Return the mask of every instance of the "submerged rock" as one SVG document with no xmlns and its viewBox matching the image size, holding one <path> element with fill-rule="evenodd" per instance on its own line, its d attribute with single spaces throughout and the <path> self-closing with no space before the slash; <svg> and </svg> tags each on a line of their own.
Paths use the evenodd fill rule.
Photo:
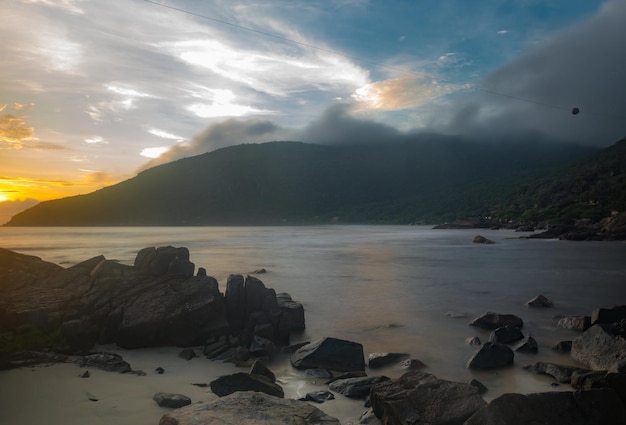
<svg viewBox="0 0 626 425">
<path fill-rule="evenodd" d="M 513 364 L 514 356 L 513 350 L 506 345 L 497 343 L 487 342 L 468 360 L 467 367 L 471 369 L 494 369 L 508 366 Z"/>
<path fill-rule="evenodd" d="M 521 328 L 523 327 L 523 320 L 517 316 L 510 314 L 503 314 L 492 312 L 486 312 L 469 323 L 470 327 L 471 326 L 477 327 L 489 330 L 494 330 L 501 327 L 506 326 L 516 327 Z"/>
</svg>

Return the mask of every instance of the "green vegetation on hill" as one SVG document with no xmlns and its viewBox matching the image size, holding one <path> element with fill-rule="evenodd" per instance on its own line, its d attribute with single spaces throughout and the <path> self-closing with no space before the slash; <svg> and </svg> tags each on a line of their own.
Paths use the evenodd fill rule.
<svg viewBox="0 0 626 425">
<path fill-rule="evenodd" d="M 490 214 L 498 204 L 500 214 L 517 218 L 532 209 L 525 204 L 506 201 L 512 193 L 534 176 L 579 158 L 593 150 L 589 148 L 535 142 L 524 144 L 488 144 L 474 143 L 458 138 L 438 136 L 423 136 L 400 143 L 368 145 L 315 145 L 296 142 L 274 142 L 233 146 L 148 169 L 131 179 L 89 194 L 43 202 L 13 217 L 8 226 L 197 225 L 248 225 L 328 223 L 334 216 L 344 223 L 399 223 L 447 221 Z M 535 190 L 527 186 L 529 201 Z"/>
</svg>

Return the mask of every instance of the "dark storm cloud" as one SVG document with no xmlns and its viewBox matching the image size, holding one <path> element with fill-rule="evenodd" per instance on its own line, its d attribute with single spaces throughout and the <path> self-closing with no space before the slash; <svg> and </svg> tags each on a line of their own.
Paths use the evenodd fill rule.
<svg viewBox="0 0 626 425">
<path fill-rule="evenodd" d="M 484 138 L 502 139 L 522 137 L 526 134 L 541 134 L 550 138 L 585 144 L 608 145 L 626 135 L 626 79 L 623 74 L 626 64 L 626 1 L 611 1 L 606 4 L 595 17 L 575 27 L 560 33 L 489 75 L 472 95 L 460 100 L 445 114 L 431 118 L 430 126 L 441 131 Z M 573 107 L 580 108 L 581 114 L 573 116 L 570 112 Z"/>
</svg>

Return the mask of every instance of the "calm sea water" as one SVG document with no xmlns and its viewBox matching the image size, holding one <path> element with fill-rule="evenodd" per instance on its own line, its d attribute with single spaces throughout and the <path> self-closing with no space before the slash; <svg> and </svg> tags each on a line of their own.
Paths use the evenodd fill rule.
<svg viewBox="0 0 626 425">
<path fill-rule="evenodd" d="M 569 357 L 554 353 L 550 348 L 561 340 L 572 339 L 577 333 L 557 328 L 554 316 L 561 314 L 590 314 L 594 308 L 626 304 L 626 242 L 574 242 L 518 239 L 521 234 L 502 230 L 436 230 L 421 226 L 319 226 L 315 227 L 134 227 L 96 228 L 0 228 L 1 247 L 36 256 L 66 267 L 101 254 L 126 264 L 132 264 L 137 251 L 144 247 L 170 245 L 188 247 L 196 267 L 203 267 L 225 287 L 227 275 L 265 268 L 268 272 L 258 277 L 278 292 L 287 292 L 305 305 L 307 328 L 296 340 L 313 340 L 327 335 L 362 342 L 366 353 L 385 351 L 406 352 L 428 364 L 427 371 L 443 378 L 458 380 L 479 378 L 491 389 L 488 398 L 504 392 L 552 391 L 551 379 L 526 373 L 521 366 L 540 360 L 571 364 Z M 525 320 L 524 330 L 538 340 L 541 349 L 538 355 L 516 354 L 514 367 L 496 372 L 470 372 L 464 365 L 475 349 L 465 344 L 465 339 L 475 335 L 486 341 L 489 333 L 467 326 L 469 320 L 487 311 L 517 314 Z M 551 309 L 528 309 L 523 304 L 537 294 L 543 294 L 556 304 Z M 496 241 L 491 245 L 472 244 L 472 239 L 477 233 Z M 285 366 L 282 379 L 289 381 L 296 373 Z M 386 375 L 398 375 L 401 371 L 385 370 Z"/>
</svg>

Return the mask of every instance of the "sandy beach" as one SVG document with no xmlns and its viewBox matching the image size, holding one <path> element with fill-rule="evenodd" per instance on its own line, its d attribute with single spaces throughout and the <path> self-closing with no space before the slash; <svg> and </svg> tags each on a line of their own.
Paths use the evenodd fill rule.
<svg viewBox="0 0 626 425">
<path fill-rule="evenodd" d="M 145 376 L 104 371 L 93 368 L 81 368 L 75 364 L 43 365 L 0 372 L 0 423 L 4 425 L 30 425 L 39 423 L 73 425 L 157 425 L 162 415 L 172 409 L 160 408 L 152 398 L 156 392 L 167 392 L 183 394 L 191 398 L 192 402 L 209 401 L 217 398 L 209 388 L 191 385 L 197 383 L 207 383 L 220 376 L 247 370 L 232 364 L 212 361 L 201 356 L 188 361 L 178 357 L 181 348 L 169 347 L 134 350 L 124 350 L 111 346 L 98 349 L 119 353 L 134 369 L 146 372 Z M 287 398 L 300 398 L 308 392 L 327 388 L 322 381 L 303 377 L 281 358 L 271 363 L 270 368 L 276 373 Z M 362 400 L 352 400 L 339 395 L 335 400 L 316 406 L 347 424 L 357 421 L 359 415 L 365 410 Z M 85 370 L 89 370 L 90 378 L 79 377 Z M 166 370 L 162 375 L 154 371 L 158 366 Z"/>
</svg>

